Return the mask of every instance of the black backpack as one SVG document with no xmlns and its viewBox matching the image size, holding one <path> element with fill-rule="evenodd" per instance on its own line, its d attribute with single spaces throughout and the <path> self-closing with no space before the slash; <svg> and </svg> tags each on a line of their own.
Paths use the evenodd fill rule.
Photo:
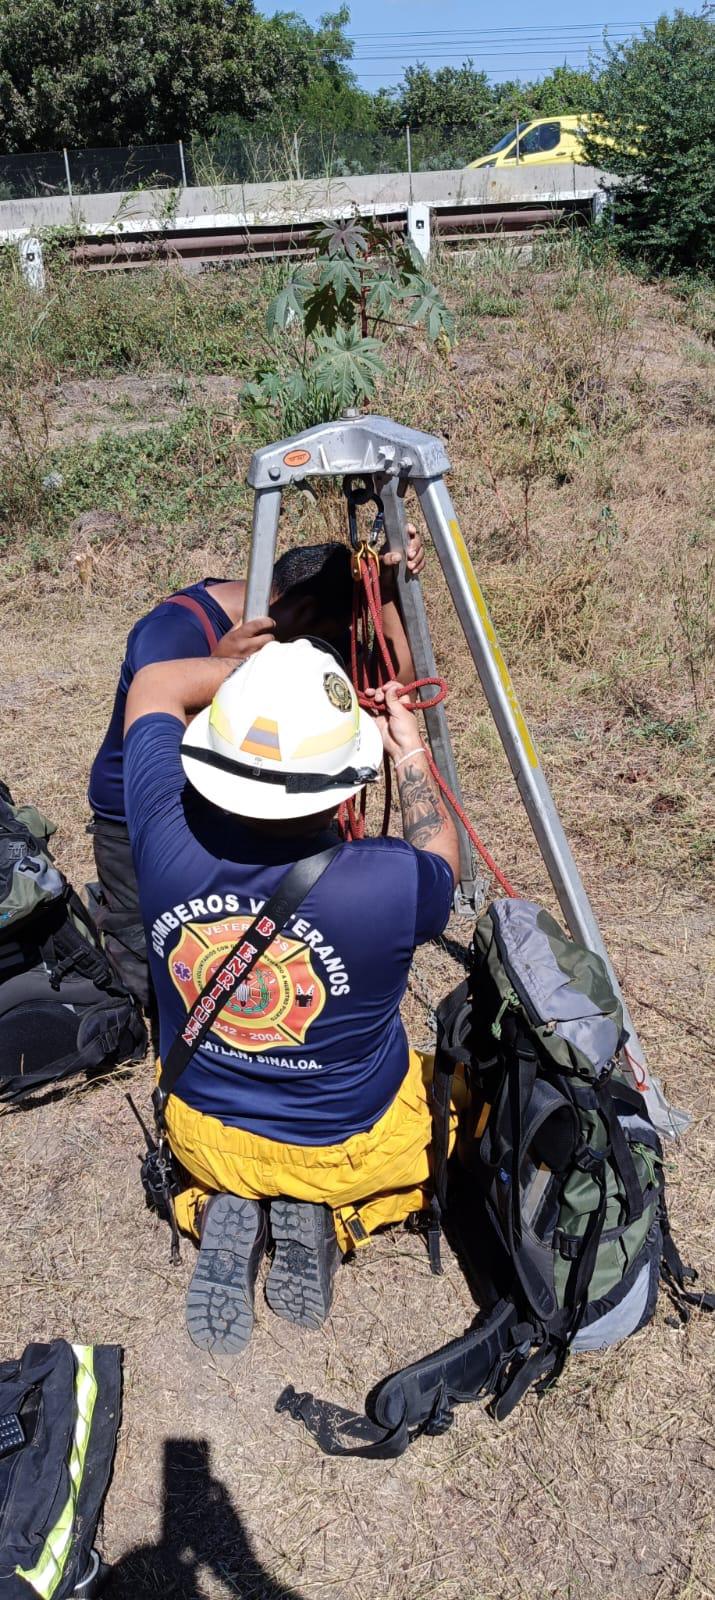
<svg viewBox="0 0 715 1600">
<path fill-rule="evenodd" d="M 532 1384 L 541 1391 L 556 1380 L 570 1351 L 603 1349 L 639 1331 L 652 1317 L 662 1279 L 683 1321 L 692 1305 L 713 1311 L 715 1297 L 686 1287 L 696 1275 L 684 1268 L 670 1234 L 664 1189 L 662 1149 L 642 1095 L 635 1086 L 624 1055 L 623 1013 L 602 959 L 570 939 L 547 912 L 524 900 L 498 900 L 476 925 L 469 978 L 439 1006 L 433 1094 L 433 1263 L 439 1271 L 434 1224 L 442 1216 L 451 1225 L 481 1310 L 465 1335 L 381 1382 L 369 1398 L 365 1417 L 287 1388 L 277 1404 L 304 1422 L 326 1453 L 387 1457 L 398 1456 L 419 1433 L 439 1433 L 451 1426 L 455 1404 L 483 1398 L 497 1421 L 507 1416 Z M 459 1064 L 464 1064 L 471 1097 L 453 1160 L 447 1165 L 451 1084 Z"/>
<path fill-rule="evenodd" d="M 0 1363 L 0 1592 L 5 1600 L 30 1600 L 33 1595 L 59 1600 L 92 1600 L 102 1591 L 109 1571 L 93 1547 L 100 1513 L 110 1478 L 121 1413 L 121 1349 L 116 1346 L 78 1345 L 58 1339 L 48 1344 L 29 1344 L 20 1359 Z"/>
<path fill-rule="evenodd" d="M 0 1102 L 17 1101 L 41 1087 L 80 1071 L 143 1059 L 147 1044 L 146 1030 L 137 1005 L 116 974 L 100 944 L 96 927 L 81 901 L 54 863 L 47 844 L 56 828 L 33 807 L 16 807 L 6 786 L 0 783 Z"/>
</svg>

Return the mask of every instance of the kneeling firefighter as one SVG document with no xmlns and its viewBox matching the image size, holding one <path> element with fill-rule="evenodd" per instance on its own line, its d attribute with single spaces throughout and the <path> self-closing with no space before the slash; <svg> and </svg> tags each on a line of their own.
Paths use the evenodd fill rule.
<svg viewBox="0 0 715 1600">
<path fill-rule="evenodd" d="M 188 1178 L 175 1203 L 178 1225 L 201 1242 L 187 1301 L 187 1325 L 199 1347 L 237 1353 L 251 1338 L 255 1275 L 270 1238 L 274 1252 L 266 1284 L 268 1305 L 280 1316 L 314 1328 L 328 1315 L 339 1255 L 366 1242 L 373 1230 L 429 1205 L 430 1063 L 409 1048 L 399 1011 L 415 947 L 443 931 L 450 913 L 458 859 L 457 836 L 427 766 L 416 722 L 397 683 L 375 692 L 375 717 L 362 712 L 341 662 L 319 642 L 304 640 L 268 643 L 241 664 L 214 658 L 155 664 L 138 671 L 129 691 L 124 752 L 126 808 L 159 1013 L 162 1067 L 157 1097 L 172 1151 Z M 334 826 L 338 805 L 378 778 L 384 750 L 394 764 L 405 836 L 340 843 Z"/>
</svg>

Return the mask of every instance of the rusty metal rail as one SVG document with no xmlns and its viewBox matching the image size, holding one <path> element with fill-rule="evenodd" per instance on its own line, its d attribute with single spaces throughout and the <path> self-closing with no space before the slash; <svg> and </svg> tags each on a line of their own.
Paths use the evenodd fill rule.
<svg viewBox="0 0 715 1600">
<path fill-rule="evenodd" d="M 305 256 L 312 253 L 311 237 L 315 221 L 276 225 L 262 225 L 221 232 L 164 234 L 160 237 L 111 237 L 100 241 L 78 243 L 70 252 L 73 261 L 91 271 L 126 270 L 151 266 L 158 262 L 201 265 L 233 260 L 274 259 Z M 526 240 L 543 229 L 587 220 L 589 209 L 582 204 L 548 205 L 493 207 L 433 208 L 431 215 L 432 236 L 447 246 L 458 247 L 502 235 Z M 389 231 L 404 235 L 407 231 L 407 215 L 403 209 L 381 218 L 382 223 Z"/>
</svg>

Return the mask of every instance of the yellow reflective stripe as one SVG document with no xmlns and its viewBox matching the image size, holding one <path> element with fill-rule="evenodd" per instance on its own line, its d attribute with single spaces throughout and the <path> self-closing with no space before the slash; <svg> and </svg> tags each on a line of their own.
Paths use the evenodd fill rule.
<svg viewBox="0 0 715 1600">
<path fill-rule="evenodd" d="M 307 737 L 290 752 L 288 759 L 293 760 L 328 753 L 348 745 L 356 735 L 359 729 L 359 710 L 355 717 L 351 716 L 341 721 L 340 725 L 320 734 Z"/>
<path fill-rule="evenodd" d="M 230 722 L 227 715 L 219 701 L 215 697 L 212 702 L 209 717 L 209 724 L 228 743 L 234 746 L 235 742 Z"/>
<path fill-rule="evenodd" d="M 16 1574 L 25 1579 L 43 1600 L 50 1600 L 62 1578 L 71 1544 L 77 1500 L 84 1471 L 94 1409 L 98 1390 L 94 1373 L 93 1346 L 72 1345 L 77 1364 L 75 1379 L 75 1402 L 77 1413 L 69 1462 L 71 1486 L 69 1497 L 57 1522 L 48 1535 L 39 1560 L 33 1569 L 26 1570 L 16 1567 Z"/>
<path fill-rule="evenodd" d="M 461 564 L 489 642 L 490 650 L 513 715 L 514 721 L 527 757 L 532 767 L 538 768 L 539 758 L 520 707 L 487 607 L 484 597 L 458 523 L 454 520 L 449 520 L 449 527 L 460 558 Z"/>
</svg>

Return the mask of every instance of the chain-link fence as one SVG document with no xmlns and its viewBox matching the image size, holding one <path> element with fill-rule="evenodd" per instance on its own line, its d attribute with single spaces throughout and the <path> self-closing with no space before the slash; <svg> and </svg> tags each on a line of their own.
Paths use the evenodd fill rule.
<svg viewBox="0 0 715 1600">
<path fill-rule="evenodd" d="M 185 187 L 189 180 L 181 143 L 126 148 L 66 149 L 59 152 L 30 153 L 0 157 L 0 199 L 31 198 L 60 195 L 79 195 L 131 191 L 136 189 Z"/>
<path fill-rule="evenodd" d="M 294 132 L 278 135 L 256 131 L 215 137 L 205 141 L 194 141 L 191 148 L 191 165 L 195 182 L 207 184 L 299 180 L 381 173 L 461 168 L 481 153 L 474 130 L 425 128 L 414 130 L 407 128 L 395 132 L 339 131 L 304 127 Z"/>
<path fill-rule="evenodd" d="M 473 129 L 438 128 L 403 129 L 395 133 L 339 131 L 305 127 L 290 133 L 262 132 L 258 129 L 186 142 L 119 149 L 74 149 L 0 157 L 0 200 L 128 192 L 143 189 L 179 189 L 197 186 L 219 187 L 233 184 L 356 176 L 361 174 L 452 169 L 461 168 L 483 153 Z"/>
</svg>

